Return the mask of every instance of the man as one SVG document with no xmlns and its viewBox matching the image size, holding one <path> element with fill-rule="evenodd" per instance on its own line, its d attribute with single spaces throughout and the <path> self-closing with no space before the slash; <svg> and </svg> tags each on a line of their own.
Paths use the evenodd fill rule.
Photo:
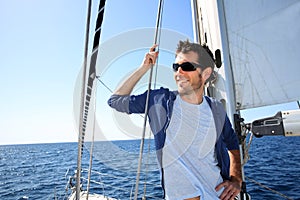
<svg viewBox="0 0 300 200">
<path fill-rule="evenodd" d="M 207 47 L 203 48 L 200 44 L 192 43 L 188 41 L 180 41 L 177 48 L 175 63 L 173 64 L 174 76 L 178 89 L 177 91 L 170 91 L 164 87 L 157 90 L 151 90 L 149 100 L 149 104 L 148 117 L 151 129 L 154 135 L 158 161 L 161 167 L 162 183 L 165 191 L 166 199 L 175 200 L 183 200 L 234 199 L 235 196 L 239 194 L 242 182 L 240 168 L 240 156 L 237 137 L 233 130 L 228 118 L 223 108 L 221 103 L 204 95 L 204 88 L 213 71 L 214 64 L 211 53 Z M 141 78 L 154 64 L 158 55 L 155 51 L 156 45 L 154 45 L 146 55 L 142 64 L 136 71 L 131 74 L 128 78 L 114 93 L 107 103 L 112 107 L 121 112 L 132 113 L 144 113 L 146 101 L 147 92 L 140 95 L 131 95 L 133 88 Z"/>
</svg>

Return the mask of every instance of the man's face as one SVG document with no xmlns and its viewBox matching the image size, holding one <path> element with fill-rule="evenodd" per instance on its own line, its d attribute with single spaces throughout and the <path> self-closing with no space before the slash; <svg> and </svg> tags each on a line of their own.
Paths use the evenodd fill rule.
<svg viewBox="0 0 300 200">
<path fill-rule="evenodd" d="M 174 76 L 178 89 L 179 94 L 191 94 L 192 92 L 196 92 L 201 91 L 201 88 L 203 88 L 203 82 L 201 74 L 201 69 L 197 67 L 195 71 L 183 71 L 180 66 L 176 72 L 174 72 Z M 185 62 L 187 62 L 199 64 L 198 61 L 198 56 L 196 52 L 191 51 L 189 52 L 184 54 L 180 52 L 179 54 L 178 52 L 176 59 L 175 58 L 175 63 L 181 64 Z"/>
</svg>

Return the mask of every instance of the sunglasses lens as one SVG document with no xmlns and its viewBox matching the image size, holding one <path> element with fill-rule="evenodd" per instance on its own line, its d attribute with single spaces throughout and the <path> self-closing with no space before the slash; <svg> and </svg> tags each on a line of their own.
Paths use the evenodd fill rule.
<svg viewBox="0 0 300 200">
<path fill-rule="evenodd" d="M 183 71 L 194 71 L 196 69 L 192 63 L 186 62 L 184 63 L 182 63 L 181 67 Z"/>
<path fill-rule="evenodd" d="M 174 63 L 173 65 L 173 69 L 175 72 L 179 70 L 178 69 L 180 66 L 182 70 L 185 71 L 195 71 L 196 69 L 196 68 L 193 64 L 189 62 L 187 62 L 180 64 Z"/>
<path fill-rule="evenodd" d="M 174 72 L 178 71 L 178 69 L 180 65 L 176 63 L 175 64 L 174 62 L 173 67 Z"/>
</svg>

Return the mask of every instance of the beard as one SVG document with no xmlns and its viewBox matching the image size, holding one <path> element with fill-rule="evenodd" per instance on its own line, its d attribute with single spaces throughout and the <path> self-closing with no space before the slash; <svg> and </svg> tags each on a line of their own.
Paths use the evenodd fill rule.
<svg viewBox="0 0 300 200">
<path fill-rule="evenodd" d="M 198 94 L 199 92 L 203 93 L 203 86 L 204 88 L 202 74 L 199 74 L 199 78 L 198 82 L 194 83 L 188 82 L 190 81 L 182 80 L 177 81 L 177 85 L 179 94 L 182 95 L 191 95 L 193 93 Z"/>
</svg>

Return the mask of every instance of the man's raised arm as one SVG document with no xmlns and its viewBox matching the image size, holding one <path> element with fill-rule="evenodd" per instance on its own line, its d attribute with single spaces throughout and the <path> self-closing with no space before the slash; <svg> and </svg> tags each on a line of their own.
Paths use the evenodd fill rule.
<svg viewBox="0 0 300 200">
<path fill-rule="evenodd" d="M 158 52 L 155 52 L 155 47 L 156 49 L 157 45 L 153 45 L 150 49 L 150 51 L 146 54 L 144 59 L 142 65 L 131 74 L 115 91 L 114 94 L 117 95 L 130 95 L 133 89 L 137 83 L 151 67 L 155 64 L 158 54 Z"/>
</svg>

